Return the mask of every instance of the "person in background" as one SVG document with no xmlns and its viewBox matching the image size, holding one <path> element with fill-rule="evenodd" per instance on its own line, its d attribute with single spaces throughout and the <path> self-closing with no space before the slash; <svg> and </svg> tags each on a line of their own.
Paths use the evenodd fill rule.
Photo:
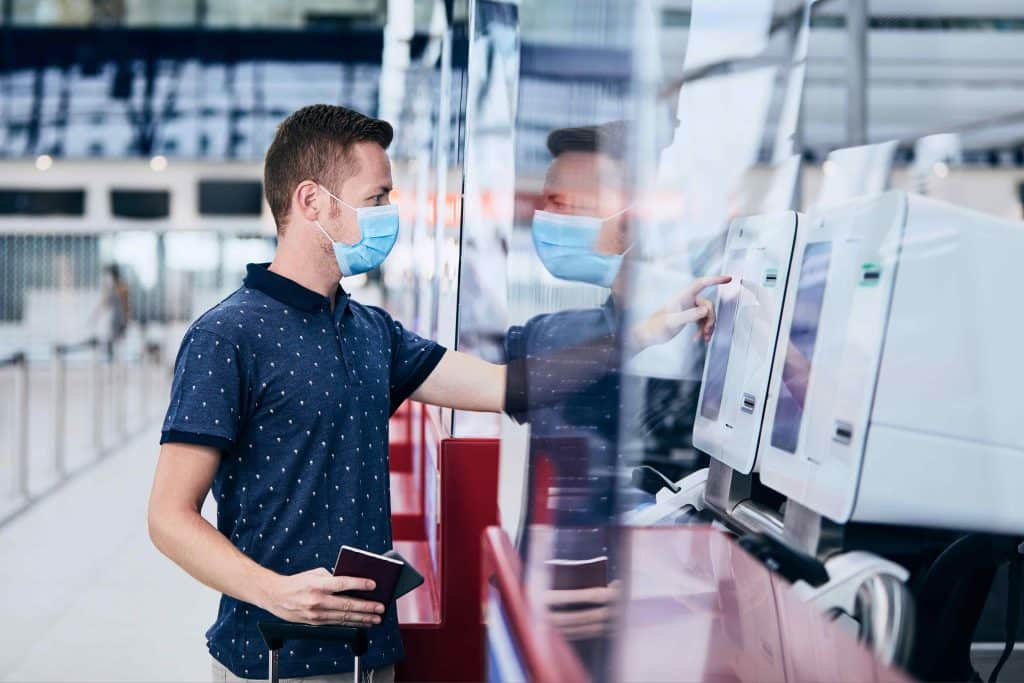
<svg viewBox="0 0 1024 683">
<path fill-rule="evenodd" d="M 115 262 L 104 267 L 100 298 L 99 303 L 90 317 L 91 323 L 103 312 L 107 313 L 109 325 L 105 341 L 108 361 L 113 361 L 116 349 L 126 333 L 130 312 L 130 299 L 129 290 L 121 274 L 120 268 Z"/>
</svg>

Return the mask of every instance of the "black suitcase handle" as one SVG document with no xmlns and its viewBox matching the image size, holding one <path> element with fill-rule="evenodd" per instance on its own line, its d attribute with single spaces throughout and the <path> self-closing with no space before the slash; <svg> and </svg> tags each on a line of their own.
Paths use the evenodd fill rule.
<svg viewBox="0 0 1024 683">
<path fill-rule="evenodd" d="M 353 680 L 357 683 L 361 683 L 362 677 L 361 657 L 367 653 L 369 643 L 366 630 L 362 628 L 333 625 L 324 625 L 320 626 L 280 621 L 261 621 L 256 624 L 270 653 L 268 680 L 275 683 L 279 680 L 278 663 L 278 651 L 283 647 L 285 640 L 298 640 L 336 642 L 348 644 L 351 648 L 354 656 L 354 665 Z"/>
<path fill-rule="evenodd" d="M 258 628 L 268 649 L 272 651 L 280 649 L 286 640 L 311 640 L 346 643 L 350 645 L 355 656 L 361 656 L 365 654 L 368 648 L 368 640 L 365 629 L 333 625 L 324 625 L 320 626 L 280 621 L 259 621 Z"/>
</svg>

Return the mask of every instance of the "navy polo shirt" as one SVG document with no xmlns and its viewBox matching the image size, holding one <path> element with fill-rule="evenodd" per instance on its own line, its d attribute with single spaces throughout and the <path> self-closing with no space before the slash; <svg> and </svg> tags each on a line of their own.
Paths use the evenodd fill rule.
<svg viewBox="0 0 1024 683">
<path fill-rule="evenodd" d="M 383 310 L 354 302 L 339 286 L 333 312 L 326 298 L 268 270 L 266 264 L 250 264 L 243 286 L 200 317 L 185 334 L 177 359 L 161 441 L 217 447 L 223 453 L 212 486 L 217 505 L 217 527 L 237 548 L 259 564 L 280 574 L 294 574 L 322 566 L 331 571 L 342 543 L 380 553 L 391 548 L 388 449 L 388 417 L 433 371 L 446 349 L 406 330 Z M 257 621 L 277 619 L 270 613 L 225 595 L 221 600 L 217 619 L 205 634 L 211 654 L 238 677 L 265 678 L 269 657 L 257 629 Z M 321 642 L 287 642 L 279 655 L 282 679 L 351 671 L 354 663 L 347 646 Z M 370 647 L 362 662 L 369 668 L 390 665 L 403 657 L 395 609 L 389 609 L 382 624 L 369 629 Z"/>
</svg>

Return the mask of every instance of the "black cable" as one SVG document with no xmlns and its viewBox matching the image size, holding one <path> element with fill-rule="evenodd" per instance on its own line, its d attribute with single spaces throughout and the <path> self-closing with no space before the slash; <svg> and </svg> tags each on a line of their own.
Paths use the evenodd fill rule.
<svg viewBox="0 0 1024 683">
<path fill-rule="evenodd" d="M 1010 562 L 1008 570 L 1008 599 L 1006 621 L 1006 640 L 1003 652 L 989 676 L 988 683 L 995 683 L 1001 670 L 1012 653 L 1016 642 L 1021 607 L 1022 587 L 1022 570 L 1024 566 L 1021 555 L 1018 551 Z"/>
</svg>

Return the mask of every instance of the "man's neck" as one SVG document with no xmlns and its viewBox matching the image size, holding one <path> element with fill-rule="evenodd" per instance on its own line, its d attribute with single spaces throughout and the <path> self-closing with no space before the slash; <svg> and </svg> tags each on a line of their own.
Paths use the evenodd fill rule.
<svg viewBox="0 0 1024 683">
<path fill-rule="evenodd" d="M 329 300 L 332 310 L 335 304 L 335 297 L 340 279 L 336 274 L 310 264 L 316 262 L 322 255 L 303 255 L 294 253 L 280 244 L 273 260 L 268 269 L 276 274 L 291 280 L 304 287 L 320 294 Z"/>
</svg>

